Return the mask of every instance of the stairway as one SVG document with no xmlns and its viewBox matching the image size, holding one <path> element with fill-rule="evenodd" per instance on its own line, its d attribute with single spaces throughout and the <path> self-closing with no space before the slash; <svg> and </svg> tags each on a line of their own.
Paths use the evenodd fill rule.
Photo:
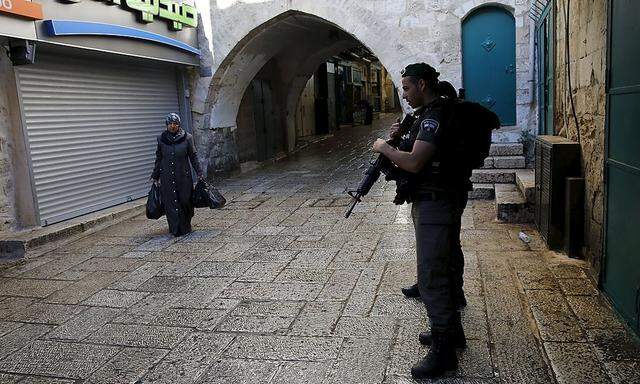
<svg viewBox="0 0 640 384">
<path fill-rule="evenodd" d="M 490 155 L 485 161 L 484 167 L 473 171 L 471 179 L 473 186 L 473 191 L 469 192 L 469 199 L 495 199 L 497 220 L 513 223 L 527 223 L 533 221 L 534 199 L 535 182 L 533 169 L 525 169 L 525 161 L 522 143 L 494 143 L 491 147 Z"/>
</svg>

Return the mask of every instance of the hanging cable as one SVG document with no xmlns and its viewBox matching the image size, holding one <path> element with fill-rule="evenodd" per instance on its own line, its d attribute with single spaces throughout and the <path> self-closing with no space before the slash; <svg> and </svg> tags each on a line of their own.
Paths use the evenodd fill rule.
<svg viewBox="0 0 640 384">
<path fill-rule="evenodd" d="M 569 41 L 569 30 L 570 10 L 570 6 L 571 0 L 566 0 L 565 27 L 565 48 L 566 66 L 568 86 L 570 100 L 575 123 L 576 127 L 577 138 L 578 144 L 581 144 L 581 138 L 578 120 L 576 112 L 572 89 L 571 74 L 570 56 Z M 567 136 L 569 130 L 567 124 Z"/>
<path fill-rule="evenodd" d="M 565 51 L 566 61 L 567 79 L 567 83 L 573 116 L 576 127 L 577 141 L 581 149 L 581 139 L 580 128 L 576 112 L 572 89 L 571 78 L 571 73 L 569 41 L 569 30 L 570 10 L 570 6 L 571 0 L 566 0 L 567 2 L 566 6 L 565 35 L 565 44 L 566 46 Z M 580 177 L 584 177 L 585 173 L 585 159 L 581 154 L 580 159 Z M 569 125 L 567 122 L 567 139 L 569 134 Z"/>
</svg>

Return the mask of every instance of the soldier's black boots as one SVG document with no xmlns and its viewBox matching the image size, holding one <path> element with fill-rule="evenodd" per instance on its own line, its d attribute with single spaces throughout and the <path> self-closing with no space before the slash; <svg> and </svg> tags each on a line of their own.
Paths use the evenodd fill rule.
<svg viewBox="0 0 640 384">
<path fill-rule="evenodd" d="M 405 287 L 401 288 L 402 293 L 407 297 L 410 298 L 419 298 L 420 296 L 419 288 L 417 283 L 414 284 L 408 287 Z"/>
<path fill-rule="evenodd" d="M 412 377 L 417 380 L 427 378 L 431 378 L 439 376 L 450 370 L 455 370 L 458 366 L 458 362 L 450 333 L 438 332 L 433 332 L 432 337 L 432 344 L 427 356 L 411 368 Z"/>
<path fill-rule="evenodd" d="M 450 332 L 451 342 L 454 348 L 466 348 L 466 339 L 462 325 L 459 315 L 458 315 L 454 326 L 452 331 Z M 431 331 L 424 331 L 419 334 L 419 342 L 423 345 L 431 345 L 433 341 L 433 337 Z"/>
</svg>

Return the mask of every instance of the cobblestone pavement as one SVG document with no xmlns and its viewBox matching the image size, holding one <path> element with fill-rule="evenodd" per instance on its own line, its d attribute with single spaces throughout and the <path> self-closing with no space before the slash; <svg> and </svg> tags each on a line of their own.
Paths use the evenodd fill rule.
<svg viewBox="0 0 640 384">
<path fill-rule="evenodd" d="M 178 240 L 166 235 L 166 223 L 138 217 L 4 269 L 0 279 L 0 383 L 412 383 L 408 370 L 427 350 L 419 345 L 416 334 L 427 327 L 424 308 L 418 301 L 402 298 L 399 288 L 415 281 L 414 241 L 408 206 L 393 206 L 394 184 L 379 182 L 349 220 L 342 217 L 347 202 L 344 187 L 358 184 L 371 141 L 394 117 L 386 116 L 372 127 L 357 127 L 310 146 L 287 159 L 243 175 L 218 182 L 230 202 L 223 210 L 197 210 L 195 232 Z M 457 373 L 436 382 L 449 383 L 640 383 L 640 348 L 592 285 L 581 263 L 547 251 L 532 226 L 495 223 L 493 202 L 473 201 L 464 214 L 462 241 L 466 256 L 465 287 L 470 305 L 462 313 L 470 346 L 459 354 L 461 363 Z M 528 245 L 517 239 L 521 228 L 533 239 Z"/>
</svg>

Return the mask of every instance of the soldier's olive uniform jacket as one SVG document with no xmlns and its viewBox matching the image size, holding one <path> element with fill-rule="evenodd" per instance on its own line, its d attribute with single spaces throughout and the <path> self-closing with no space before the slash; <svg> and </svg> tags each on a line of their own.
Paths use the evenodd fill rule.
<svg viewBox="0 0 640 384">
<path fill-rule="evenodd" d="M 175 136 L 167 131 L 158 136 L 155 165 L 151 178 L 160 180 L 160 192 L 166 214 L 170 232 L 178 237 L 191 231 L 191 221 L 194 211 L 191 202 L 191 196 L 193 185 L 191 166 L 195 169 L 198 176 L 202 176 L 202 170 L 197 157 L 192 135 L 181 130 Z"/>
</svg>

